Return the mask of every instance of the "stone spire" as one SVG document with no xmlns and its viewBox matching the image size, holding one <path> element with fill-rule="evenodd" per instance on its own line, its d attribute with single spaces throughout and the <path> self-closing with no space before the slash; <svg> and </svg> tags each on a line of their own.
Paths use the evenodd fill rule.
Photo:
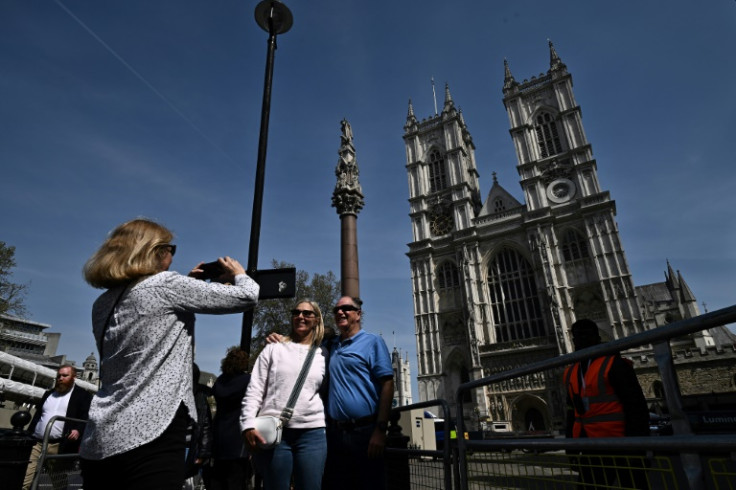
<svg viewBox="0 0 736 490">
<path fill-rule="evenodd" d="M 665 273 L 666 284 L 671 291 L 679 290 L 680 286 L 677 275 L 675 273 L 668 259 L 666 261 L 667 266 L 667 270 Z"/>
<path fill-rule="evenodd" d="M 681 287 L 681 297 L 683 302 L 687 303 L 691 302 L 692 303 L 696 303 L 696 299 L 690 288 L 682 276 L 678 269 L 677 274 L 678 281 Z"/>
<path fill-rule="evenodd" d="M 335 171 L 337 177 L 337 181 L 332 199 L 332 206 L 335 207 L 339 215 L 350 214 L 356 215 L 363 207 L 364 203 L 362 189 L 358 179 L 359 175 L 355 149 L 353 145 L 353 135 L 351 127 L 347 119 L 341 120 L 341 145 L 338 153 L 340 156 Z"/>
<path fill-rule="evenodd" d="M 418 122 L 415 115 L 411 99 L 409 100 L 407 119 L 403 129 L 408 130 L 417 125 Z"/>
<path fill-rule="evenodd" d="M 514 86 L 519 84 L 515 80 L 511 72 L 507 59 L 504 59 L 504 82 L 503 89 L 509 89 Z"/>
<path fill-rule="evenodd" d="M 359 173 L 353 139 L 352 129 L 348 121 L 344 118 L 341 122 L 341 145 L 338 152 L 339 158 L 335 171 L 337 178 L 337 183 L 333 192 L 332 203 L 340 217 L 341 225 L 340 245 L 341 249 L 341 295 L 360 297 L 358 248 L 357 235 L 357 215 L 364 205 L 362 189 L 358 179 Z"/>
<path fill-rule="evenodd" d="M 550 51 L 550 72 L 566 71 L 566 66 L 561 60 L 557 53 L 551 40 L 548 40 L 549 47 Z"/>
<path fill-rule="evenodd" d="M 449 112 L 454 109 L 454 102 L 453 102 L 448 83 L 446 83 L 445 86 L 445 97 L 444 101 L 443 112 Z"/>
<path fill-rule="evenodd" d="M 505 95 L 508 92 L 515 91 L 518 87 L 518 82 L 514 78 L 512 74 L 507 60 L 504 58 L 504 78 L 503 91 Z"/>
</svg>

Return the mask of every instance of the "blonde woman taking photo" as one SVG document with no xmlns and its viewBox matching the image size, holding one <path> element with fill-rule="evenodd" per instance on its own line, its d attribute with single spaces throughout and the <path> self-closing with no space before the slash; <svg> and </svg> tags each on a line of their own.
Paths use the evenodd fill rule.
<svg viewBox="0 0 736 490">
<path fill-rule="evenodd" d="M 185 437 L 189 419 L 196 419 L 192 376 L 195 313 L 218 314 L 244 312 L 257 303 L 259 286 L 247 275 L 239 262 L 229 257 L 219 258 L 222 274 L 210 283 L 196 278 L 204 272 L 197 266 L 186 276 L 169 271 L 176 249 L 171 231 L 148 219 L 137 219 L 122 224 L 115 229 L 84 267 L 85 279 L 91 286 L 107 290 L 93 303 L 92 325 L 101 360 L 101 387 L 93 398 L 80 452 L 85 490 L 120 489 L 181 490 L 185 475 Z"/>
</svg>

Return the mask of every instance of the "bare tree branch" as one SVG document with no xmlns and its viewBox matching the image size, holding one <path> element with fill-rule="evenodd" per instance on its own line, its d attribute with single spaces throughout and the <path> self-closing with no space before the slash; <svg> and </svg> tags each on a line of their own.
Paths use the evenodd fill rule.
<svg viewBox="0 0 736 490">
<path fill-rule="evenodd" d="M 15 257 L 15 246 L 9 246 L 4 242 L 0 240 L 0 313 L 5 314 L 11 314 L 21 317 L 25 316 L 27 313 L 24 302 L 25 296 L 27 292 L 27 285 L 14 283 L 11 281 L 13 273 L 11 269 L 16 266 Z"/>
</svg>

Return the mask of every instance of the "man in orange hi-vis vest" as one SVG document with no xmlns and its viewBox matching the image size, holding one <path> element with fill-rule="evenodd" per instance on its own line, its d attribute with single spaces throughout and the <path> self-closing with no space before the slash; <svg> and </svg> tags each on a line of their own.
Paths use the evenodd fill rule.
<svg viewBox="0 0 736 490">
<path fill-rule="evenodd" d="M 596 357 L 573 364 L 566 369 L 564 379 L 567 390 L 567 418 L 566 437 L 579 438 L 641 436 L 649 436 L 649 413 L 643 393 L 631 363 L 618 354 Z M 618 485 L 623 488 L 650 489 L 640 456 L 624 455 L 620 452 L 598 451 L 584 454 L 578 460 L 581 489 L 611 488 L 618 479 Z M 572 324 L 572 337 L 576 351 L 598 344 L 601 340 L 597 325 L 592 320 L 582 319 Z"/>
</svg>

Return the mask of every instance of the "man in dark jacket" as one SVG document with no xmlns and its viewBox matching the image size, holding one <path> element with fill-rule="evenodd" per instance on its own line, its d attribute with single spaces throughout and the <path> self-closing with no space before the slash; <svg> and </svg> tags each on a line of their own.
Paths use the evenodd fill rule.
<svg viewBox="0 0 736 490">
<path fill-rule="evenodd" d="M 29 489 L 36 471 L 37 463 L 41 453 L 45 431 L 51 418 L 55 416 L 63 416 L 87 421 L 92 395 L 83 389 L 75 387 L 76 367 L 65 364 L 58 368 L 54 390 L 46 391 L 36 406 L 35 414 L 29 426 L 28 431 L 37 441 L 33 448 L 24 481 L 23 490 Z M 57 421 L 53 425 L 50 431 L 46 455 L 65 454 L 78 452 L 85 423 Z"/>
<path fill-rule="evenodd" d="M 649 413 L 643 393 L 631 363 L 617 354 L 587 359 L 568 367 L 565 373 L 565 381 L 567 392 L 567 418 L 566 433 L 567 437 L 577 438 L 649 436 Z M 617 452 L 618 457 L 612 457 L 610 452 L 599 451 L 585 454 L 579 458 L 580 480 L 584 489 L 613 485 L 617 478 L 621 487 L 643 489 L 649 489 L 646 473 L 642 468 L 642 458 L 638 455 L 623 456 L 621 451 Z M 596 322 L 582 318 L 572 325 L 573 342 L 576 351 L 602 343 Z"/>
</svg>

